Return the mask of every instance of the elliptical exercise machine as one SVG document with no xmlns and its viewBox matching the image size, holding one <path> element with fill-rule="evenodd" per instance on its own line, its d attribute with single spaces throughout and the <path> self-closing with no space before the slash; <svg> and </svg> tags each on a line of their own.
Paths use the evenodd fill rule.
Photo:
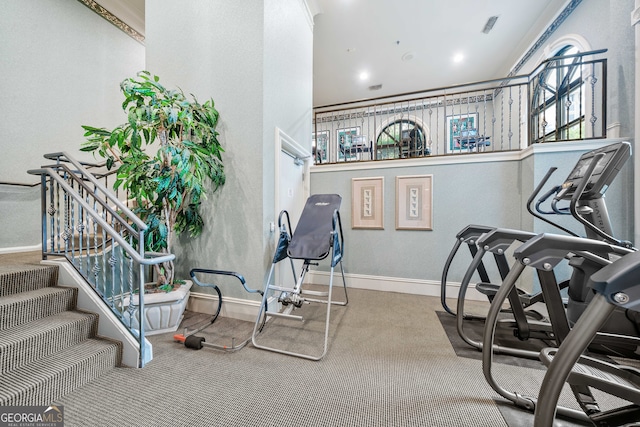
<svg viewBox="0 0 640 427">
<path fill-rule="evenodd" d="M 593 293 L 587 286 L 587 280 L 597 271 L 610 264 L 611 260 L 631 254 L 634 250 L 629 242 L 621 241 L 613 237 L 603 195 L 624 163 L 630 156 L 630 145 L 623 141 L 584 154 L 561 186 L 556 187 L 552 208 L 558 213 L 569 212 L 584 225 L 590 239 L 568 236 L 543 234 L 529 240 L 516 249 L 514 256 L 517 260 L 496 295 L 487 315 L 483 339 L 483 372 L 488 382 L 495 391 L 521 408 L 533 411 L 538 400 L 505 390 L 493 379 L 492 364 L 495 330 L 500 307 L 526 267 L 534 267 L 539 274 L 553 274 L 553 270 L 563 259 L 568 259 L 573 272 L 570 280 L 566 310 L 564 304 L 548 305 L 548 299 L 553 298 L 557 301 L 560 296 L 560 289 L 556 286 L 543 286 L 543 294 L 549 310 L 551 325 L 557 345 L 561 344 L 568 335 L 573 325 L 591 299 Z M 606 354 L 632 356 L 640 343 L 636 328 L 627 324 L 622 327 L 613 323 L 609 332 L 596 334 L 594 342 L 598 347 L 591 347 Z M 593 411 L 598 411 L 597 404 L 590 392 L 584 385 L 573 385 L 572 389 L 581 404 Z M 558 412 L 573 418 L 588 420 L 584 413 L 566 408 L 558 408 Z M 558 202 L 570 200 L 569 208 L 558 208 Z M 629 321 L 623 312 L 616 321 Z"/>
<path fill-rule="evenodd" d="M 505 279 L 510 269 L 506 254 L 508 249 L 533 237 L 537 233 L 478 225 L 469 225 L 456 235 L 456 242 L 445 263 L 441 283 L 441 303 L 446 312 L 456 316 L 456 326 L 459 336 L 469 345 L 482 351 L 482 342 L 474 340 L 466 333 L 464 326 L 466 321 L 484 321 L 486 316 L 465 313 L 464 308 L 466 296 L 472 278 L 477 271 L 481 281 L 475 285 L 475 289 L 486 295 L 490 303 L 500 287 L 499 283 Z M 502 311 L 511 313 L 512 319 L 500 319 L 500 325 L 503 329 L 508 328 L 513 330 L 512 334 L 521 341 L 537 338 L 543 340 L 554 340 L 554 333 L 548 321 L 543 314 L 535 310 L 534 305 L 544 301 L 542 292 L 528 293 L 515 287 L 507 296 L 511 307 Z M 569 214 L 568 208 L 563 211 L 557 207 L 555 199 L 552 203 L 553 210 L 543 212 L 541 205 L 561 190 L 563 186 L 556 186 L 539 198 L 537 197 L 557 168 L 550 169 L 528 199 L 527 209 L 531 214 L 567 234 L 577 236 L 575 233 L 548 219 L 543 215 L 556 215 Z M 466 242 L 473 258 L 461 281 L 455 311 L 448 307 L 446 300 L 446 288 L 449 269 L 459 249 Z M 507 346 L 495 346 L 494 351 L 537 360 L 539 345 L 536 350 L 529 351 Z M 484 257 L 488 252 L 493 255 L 500 277 L 500 282 L 491 282 L 484 265 Z M 565 288 L 569 285 L 568 281 L 557 283 L 554 276 L 546 273 L 538 273 L 539 281 L 547 286 Z M 548 297 L 547 303 L 562 307 L 561 297 Z M 535 211 L 532 207 L 535 201 Z"/>
<path fill-rule="evenodd" d="M 640 313 L 640 253 L 636 252 L 621 258 L 592 275 L 589 281 L 589 288 L 594 289 L 595 295 L 559 349 L 552 348 L 544 349 L 541 353 L 541 358 L 548 368 L 540 390 L 538 403 L 535 410 L 534 426 L 545 427 L 553 424 L 560 393 L 565 382 L 569 383 L 571 387 L 595 388 L 631 403 L 601 412 L 598 407 L 576 395 L 581 406 L 592 423 L 602 426 L 623 425 L 640 425 L 640 369 L 609 363 L 582 354 L 613 312 L 620 309 L 632 311 L 636 313 Z"/>
</svg>

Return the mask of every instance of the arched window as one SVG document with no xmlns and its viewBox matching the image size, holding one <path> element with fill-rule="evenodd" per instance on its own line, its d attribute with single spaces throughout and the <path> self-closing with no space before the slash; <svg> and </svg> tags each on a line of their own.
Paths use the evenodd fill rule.
<svg viewBox="0 0 640 427">
<path fill-rule="evenodd" d="M 572 45 L 567 45 L 557 51 L 534 81 L 532 97 L 532 123 L 534 127 L 534 142 L 538 142 L 580 139 L 585 137 L 585 88 L 581 57 L 571 55 L 579 54 L 579 49 Z"/>
<path fill-rule="evenodd" d="M 419 157 L 431 154 L 425 143 L 425 133 L 423 128 L 413 120 L 407 119 L 400 119 L 387 124 L 378 134 L 376 142 L 376 159 L 389 159 L 415 157 Z"/>
</svg>

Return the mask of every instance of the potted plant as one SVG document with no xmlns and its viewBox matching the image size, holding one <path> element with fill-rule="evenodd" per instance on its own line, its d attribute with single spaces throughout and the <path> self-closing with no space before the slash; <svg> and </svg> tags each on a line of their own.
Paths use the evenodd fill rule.
<svg viewBox="0 0 640 427">
<path fill-rule="evenodd" d="M 147 71 L 141 71 L 134 77 L 123 80 L 120 87 L 125 99 L 122 106 L 127 115 L 127 122 L 111 130 L 83 125 L 85 139 L 80 150 L 93 153 L 105 159 L 107 169 L 117 168 L 114 190 L 123 189 L 132 202 L 132 209 L 148 226 L 144 242 L 145 251 L 171 253 L 175 235 L 186 232 L 193 238 L 201 233 L 204 223 L 199 211 L 206 190 L 215 191 L 226 182 L 221 154 L 224 150 L 218 140 L 217 126 L 219 114 L 212 99 L 200 104 L 193 95 L 188 99 L 181 90 L 170 90 L 161 85 L 157 76 L 153 76 Z M 156 266 L 156 283 L 154 288 L 167 292 L 171 291 L 176 283 L 173 261 Z"/>
</svg>

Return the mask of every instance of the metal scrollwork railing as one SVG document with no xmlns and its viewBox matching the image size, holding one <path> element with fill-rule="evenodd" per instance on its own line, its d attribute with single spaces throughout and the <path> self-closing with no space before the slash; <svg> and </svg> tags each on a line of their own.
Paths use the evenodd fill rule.
<svg viewBox="0 0 640 427">
<path fill-rule="evenodd" d="M 79 162 L 64 152 L 44 155 L 56 163 L 28 172 L 41 177 L 42 235 L 43 258 L 50 256 L 64 256 L 84 278 L 140 344 L 139 366 L 143 367 L 149 358 L 145 337 L 143 316 L 144 306 L 144 287 L 147 272 L 145 267 L 173 260 L 175 255 L 144 252 L 144 238 L 147 227 L 115 194 L 104 185 Z"/>
<path fill-rule="evenodd" d="M 314 111 L 312 142 L 315 164 L 404 159 L 483 152 L 495 152 L 519 150 L 536 143 L 578 140 L 606 137 L 606 93 L 607 59 L 601 57 L 607 50 L 600 50 L 553 57 L 543 62 L 529 74 L 350 102 L 317 107 Z"/>
</svg>

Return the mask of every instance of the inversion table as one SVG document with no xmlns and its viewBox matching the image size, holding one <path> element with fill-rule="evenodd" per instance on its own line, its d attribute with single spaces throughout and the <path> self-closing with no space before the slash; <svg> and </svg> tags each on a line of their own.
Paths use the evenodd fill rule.
<svg viewBox="0 0 640 427">
<path fill-rule="evenodd" d="M 285 209 L 279 214 L 278 223 L 280 234 L 263 294 L 263 298 L 252 336 L 252 344 L 257 348 L 312 360 L 321 360 L 327 352 L 331 305 L 347 306 L 348 301 L 345 277 L 342 265 L 343 245 L 342 227 L 339 212 L 341 196 L 334 194 L 317 194 L 308 198 L 294 233 L 290 236 L 291 227 L 288 213 Z M 294 314 L 295 310 L 308 303 L 322 303 L 327 305 L 324 334 L 324 342 L 322 352 L 318 355 L 295 352 L 259 343 L 260 328 L 268 329 L 270 318 L 280 318 L 301 322 L 305 320 L 303 316 Z M 310 266 L 316 264 L 330 255 L 330 279 L 327 291 L 303 290 L 303 283 Z M 289 258 L 295 283 L 293 287 L 273 284 L 276 263 Z M 340 266 L 345 296 L 344 301 L 332 301 L 334 270 L 337 265 Z M 303 260 L 302 270 L 297 280 L 293 260 Z M 277 310 L 270 310 L 268 303 L 278 300 L 273 306 L 278 306 Z"/>
</svg>

